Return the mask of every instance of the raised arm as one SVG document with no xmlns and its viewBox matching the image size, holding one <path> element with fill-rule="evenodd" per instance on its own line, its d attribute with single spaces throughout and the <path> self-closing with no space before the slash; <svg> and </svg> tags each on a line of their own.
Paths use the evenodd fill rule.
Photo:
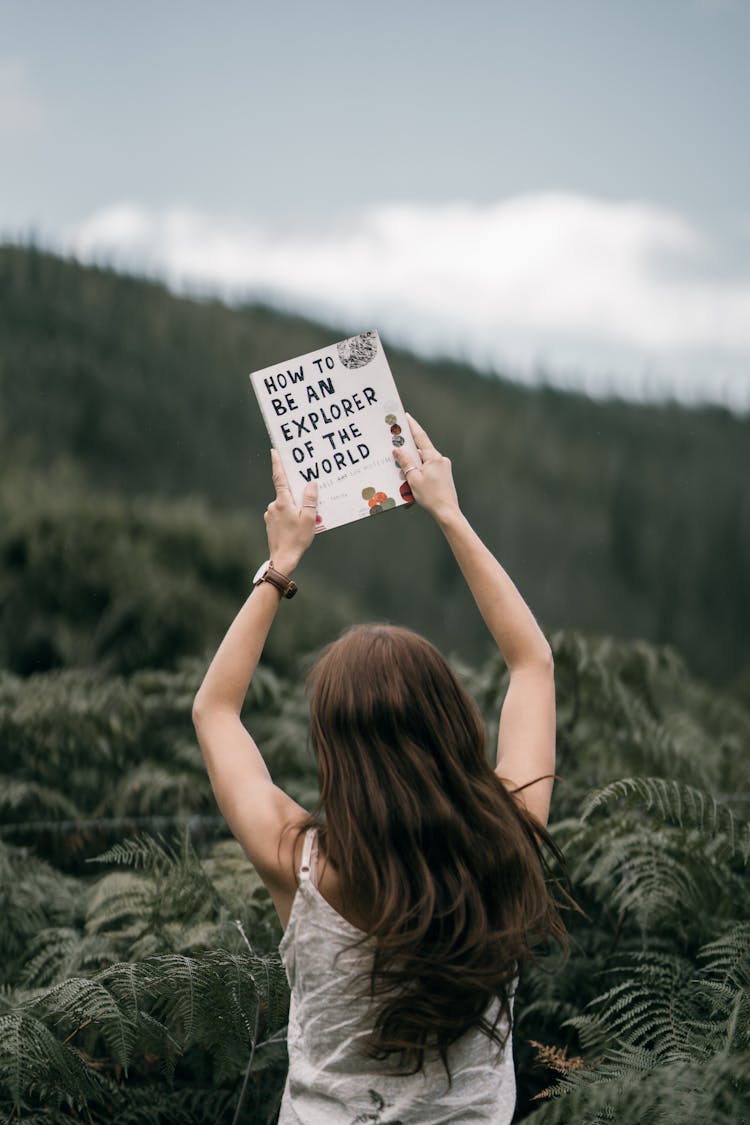
<svg viewBox="0 0 750 1125">
<path fill-rule="evenodd" d="M 415 467 L 410 464 L 410 455 L 398 449 L 395 456 L 407 478 L 416 500 L 432 514 L 447 539 L 482 616 L 510 670 L 510 683 L 500 714 L 496 773 L 511 791 L 516 791 L 527 808 L 543 825 L 547 824 L 555 764 L 555 702 L 554 669 L 551 649 L 532 613 L 508 574 L 484 544 L 461 512 L 453 480 L 450 460 L 439 453 L 422 427 L 410 418 L 410 425 L 423 462 Z"/>
<path fill-rule="evenodd" d="M 250 682 L 258 664 L 269 631 L 282 599 L 278 589 L 265 580 L 255 587 L 230 626 L 207 671 L 193 702 L 193 721 L 218 806 L 231 829 L 271 891 L 280 914 L 288 913 L 287 889 L 284 885 L 285 872 L 291 868 L 291 856 L 283 852 L 277 859 L 277 848 L 286 824 L 302 821 L 308 813 L 274 784 L 255 741 L 239 717 Z M 265 516 L 271 562 L 275 570 L 289 578 L 315 535 L 316 483 L 307 484 L 301 510 L 294 504 L 279 456 L 272 452 L 275 500 L 270 503 Z"/>
</svg>

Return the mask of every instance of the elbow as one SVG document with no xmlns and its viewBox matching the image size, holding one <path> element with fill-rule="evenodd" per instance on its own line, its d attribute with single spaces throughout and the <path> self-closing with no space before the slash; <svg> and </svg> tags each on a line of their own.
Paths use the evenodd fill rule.
<svg viewBox="0 0 750 1125">
<path fill-rule="evenodd" d="M 549 644 L 541 647 L 532 654 L 528 654 L 524 659 L 511 668 L 511 675 L 514 670 L 532 671 L 536 673 L 542 672 L 554 678 L 554 659 L 552 650 Z"/>
<path fill-rule="evenodd" d="M 535 662 L 540 669 L 548 672 L 554 675 L 554 658 L 552 648 L 543 636 L 539 651 L 535 658 Z"/>
<path fill-rule="evenodd" d="M 205 724 L 208 720 L 227 715 L 239 715 L 239 710 L 223 700 L 209 699 L 199 690 L 193 701 L 191 714 L 193 724 L 195 728 Z"/>
<path fill-rule="evenodd" d="M 193 726 L 197 728 L 205 716 L 207 709 L 205 701 L 201 696 L 200 692 L 198 692 L 193 701 L 191 714 L 192 718 Z"/>
</svg>

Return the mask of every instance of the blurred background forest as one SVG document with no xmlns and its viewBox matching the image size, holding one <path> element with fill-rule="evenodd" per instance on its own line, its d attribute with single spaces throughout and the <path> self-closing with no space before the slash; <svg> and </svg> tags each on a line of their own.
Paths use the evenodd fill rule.
<svg viewBox="0 0 750 1125">
<path fill-rule="evenodd" d="M 268 895 L 218 818 L 190 722 L 190 704 L 212 652 L 248 590 L 251 574 L 266 554 L 262 512 L 270 496 L 268 440 L 246 376 L 250 370 L 340 339 L 341 331 L 264 308 L 174 297 L 161 285 L 52 256 L 29 245 L 0 248 L 0 810 L 0 984 L 0 1108 L 10 1122 L 273 1123 L 285 1077 L 286 980 L 276 952 L 280 929 Z M 404 402 L 452 461 L 466 513 L 515 579 L 550 639 L 557 664 L 559 781 L 552 829 L 564 848 L 582 914 L 570 914 L 572 958 L 554 975 L 544 957 L 522 979 L 515 1039 L 519 1078 L 518 1117 L 561 1122 L 739 1122 L 747 1120 L 750 1073 L 750 919 L 747 747 L 750 730 L 750 533 L 748 420 L 723 409 L 597 401 L 544 386 L 529 390 L 453 362 L 430 362 L 387 348 Z M 492 735 L 508 680 L 448 552 L 425 514 L 415 507 L 319 536 L 299 571 L 300 594 L 278 618 L 246 711 L 276 780 L 309 808 L 317 797 L 317 776 L 307 748 L 303 675 L 309 655 L 353 620 L 388 619 L 419 629 L 446 651 L 480 702 Z"/>
<path fill-rule="evenodd" d="M 270 495 L 268 439 L 247 378 L 249 371 L 340 339 L 343 333 L 259 306 L 238 308 L 173 296 L 160 285 L 55 258 L 32 248 L 6 246 L 0 252 L 0 436 L 3 468 L 0 566 L 4 593 L 0 661 L 21 674 L 92 662 L 120 673 L 144 666 L 171 667 L 184 652 L 207 652 L 247 588 L 248 574 L 265 555 L 262 514 Z M 693 672 L 745 694 L 750 690 L 750 507 L 750 420 L 718 406 L 695 408 L 592 399 L 549 387 L 525 388 L 451 362 L 428 362 L 389 346 L 388 355 L 405 404 L 452 461 L 466 513 L 508 569 L 545 629 L 567 627 L 675 645 Z M 393 513 L 382 523 L 358 523 L 318 539 L 303 565 L 305 603 L 293 622 L 280 621 L 270 654 L 280 664 L 335 635 L 344 622 L 369 617 L 395 620 L 422 631 L 441 647 L 473 662 L 486 655 L 487 637 L 460 576 L 429 520 L 415 509 Z"/>
</svg>

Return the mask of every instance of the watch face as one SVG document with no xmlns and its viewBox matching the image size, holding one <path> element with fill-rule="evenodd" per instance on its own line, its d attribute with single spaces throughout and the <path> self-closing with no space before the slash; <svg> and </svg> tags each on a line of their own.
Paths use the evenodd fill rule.
<svg viewBox="0 0 750 1125">
<path fill-rule="evenodd" d="M 259 583 L 262 579 L 269 565 L 270 560 L 265 560 L 258 569 L 253 579 L 253 584 L 255 585 Z"/>
</svg>

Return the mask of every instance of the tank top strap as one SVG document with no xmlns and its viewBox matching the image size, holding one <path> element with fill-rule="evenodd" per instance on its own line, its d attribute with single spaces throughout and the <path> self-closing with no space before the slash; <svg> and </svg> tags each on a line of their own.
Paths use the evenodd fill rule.
<svg viewBox="0 0 750 1125">
<path fill-rule="evenodd" d="M 305 833 L 302 856 L 298 876 L 300 883 L 309 880 L 317 888 L 318 833 L 317 828 L 313 826 Z"/>
</svg>

